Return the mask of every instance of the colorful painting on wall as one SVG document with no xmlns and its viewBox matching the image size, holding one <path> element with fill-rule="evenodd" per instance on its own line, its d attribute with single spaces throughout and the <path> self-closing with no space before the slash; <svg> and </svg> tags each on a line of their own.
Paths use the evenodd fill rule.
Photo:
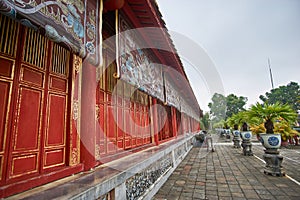
<svg viewBox="0 0 300 200">
<path fill-rule="evenodd" d="M 122 36 L 118 39 L 120 40 L 119 53 L 120 56 L 119 63 L 121 70 L 121 78 L 127 82 L 152 95 L 156 97 L 162 101 L 164 101 L 163 85 L 162 74 L 162 66 L 153 60 L 148 49 L 141 49 L 139 43 L 142 41 L 136 31 L 126 31 L 129 26 L 124 19 L 120 17 L 120 32 L 122 32 Z"/>
<path fill-rule="evenodd" d="M 46 36 L 58 43 L 62 43 L 75 53 L 80 55 L 80 57 L 85 57 L 88 55 L 90 62 L 95 65 L 99 62 L 98 31 L 98 1 L 78 0 L 61 0 L 57 1 L 45 0 L 0 0 L 0 12 L 6 15 L 16 19 L 25 25 L 45 33 Z"/>
</svg>

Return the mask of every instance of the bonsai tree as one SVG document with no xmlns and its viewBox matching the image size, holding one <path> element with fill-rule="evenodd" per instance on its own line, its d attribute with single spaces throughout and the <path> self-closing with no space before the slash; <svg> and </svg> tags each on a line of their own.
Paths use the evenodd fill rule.
<svg viewBox="0 0 300 200">
<path fill-rule="evenodd" d="M 261 125 L 259 124 L 263 123 L 267 134 L 271 134 L 274 133 L 274 125 L 275 121 L 280 119 L 285 121 L 290 124 L 294 123 L 296 120 L 297 115 L 292 108 L 288 105 L 287 104 L 283 105 L 279 103 L 271 104 L 266 103 L 262 104 L 257 103 L 257 104 L 252 106 L 247 112 L 248 118 L 250 119 L 255 118 L 256 119 L 251 121 L 256 121 L 257 125 Z"/>
</svg>

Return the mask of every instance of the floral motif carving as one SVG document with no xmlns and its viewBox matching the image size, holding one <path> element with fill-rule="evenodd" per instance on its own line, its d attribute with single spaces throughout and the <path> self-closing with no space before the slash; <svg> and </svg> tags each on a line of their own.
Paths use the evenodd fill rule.
<svg viewBox="0 0 300 200">
<path fill-rule="evenodd" d="M 72 158 L 71 162 L 72 160 L 72 165 L 77 164 L 79 161 L 78 156 L 79 158 L 78 149 L 77 148 L 73 148 L 72 151 Z"/>
<path fill-rule="evenodd" d="M 100 109 L 99 105 L 96 105 L 95 108 L 96 119 L 98 120 L 100 117 Z"/>
<path fill-rule="evenodd" d="M 96 160 L 99 160 L 100 158 L 100 147 L 97 143 L 95 146 L 95 156 Z"/>
<path fill-rule="evenodd" d="M 73 63 L 74 69 L 76 74 L 79 72 L 82 65 L 82 58 L 81 58 L 78 56 L 74 55 L 74 59 Z"/>
<path fill-rule="evenodd" d="M 78 100 L 74 100 L 73 103 L 73 120 L 77 121 L 76 120 L 78 119 L 79 115 L 79 101 Z"/>
</svg>

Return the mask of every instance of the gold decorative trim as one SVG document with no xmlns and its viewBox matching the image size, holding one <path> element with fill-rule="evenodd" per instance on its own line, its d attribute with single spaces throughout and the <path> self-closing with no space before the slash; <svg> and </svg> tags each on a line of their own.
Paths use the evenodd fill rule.
<svg viewBox="0 0 300 200">
<path fill-rule="evenodd" d="M 63 94 L 55 93 L 51 91 L 51 92 L 48 93 L 47 105 L 46 112 L 47 122 L 45 138 L 45 144 L 44 142 L 45 148 L 50 147 L 55 147 L 59 145 L 63 145 L 64 146 L 66 145 L 67 131 L 67 125 L 68 107 L 68 99 L 67 95 Z M 52 146 L 48 144 L 49 140 L 48 139 L 49 133 L 51 108 L 52 107 L 54 106 L 51 103 L 52 97 L 64 98 L 65 107 L 64 112 L 64 119 L 63 136 L 62 140 L 63 139 L 62 143 L 58 144 L 53 144 Z"/>
<path fill-rule="evenodd" d="M 119 9 L 115 10 L 115 26 L 116 38 L 115 42 L 116 42 L 115 46 L 116 44 L 116 72 L 112 74 L 115 79 L 119 79 L 121 75 L 120 74 L 119 57 L 119 17 L 118 10 Z"/>
<path fill-rule="evenodd" d="M 100 109 L 99 105 L 96 104 L 95 108 L 96 120 L 96 121 L 99 120 L 100 116 Z"/>
<path fill-rule="evenodd" d="M 39 150 L 38 149 L 41 141 L 40 140 L 42 129 L 42 122 L 43 116 L 42 109 L 44 105 L 44 94 L 42 89 L 34 88 L 27 87 L 26 85 L 19 84 L 18 95 L 17 99 L 18 98 L 16 106 L 16 112 L 14 115 L 14 119 L 16 122 L 13 127 L 13 150 L 16 151 L 22 151 L 27 149 L 25 148 L 17 148 L 18 132 L 19 124 L 21 109 L 21 104 L 23 100 L 23 95 L 22 91 L 25 90 L 33 91 L 38 94 L 39 94 L 39 103 L 40 101 L 38 108 L 38 121 L 39 121 L 37 125 L 38 126 L 36 130 L 37 133 L 36 138 L 37 141 L 35 149 L 27 150 L 27 152 Z"/>
<path fill-rule="evenodd" d="M 4 155 L 0 155 L 0 182 L 2 180 L 2 176 L 3 166 L 4 159 Z"/>
<path fill-rule="evenodd" d="M 13 157 L 12 159 L 12 163 L 11 170 L 9 176 L 10 178 L 14 178 L 22 176 L 27 175 L 38 172 L 38 169 L 40 157 L 39 153 L 35 153 L 37 154 L 25 155 L 17 157 Z M 35 158 L 36 163 L 35 168 L 34 170 L 25 172 L 25 173 L 18 174 L 14 175 L 14 173 L 15 165 L 14 167 L 15 162 L 13 161 L 26 158 L 31 158 L 29 157 Z"/>
<path fill-rule="evenodd" d="M 70 124 L 70 134 L 69 161 L 70 159 L 69 165 L 72 166 L 79 164 L 80 160 L 80 114 L 81 104 L 80 106 L 81 100 L 81 85 L 82 79 L 81 81 L 82 75 L 82 59 L 74 54 L 71 56 L 73 57 L 72 72 L 72 82 L 71 87 L 72 91 L 71 92 L 71 117 L 69 122 Z M 73 129 L 75 125 L 77 130 L 77 135 L 73 135 Z M 73 147 L 73 140 L 75 139 L 76 143 Z M 75 92 L 77 92 L 77 100 L 75 97 Z M 79 91 L 75 91 L 75 88 L 79 89 L 77 90 Z M 74 123 L 73 125 L 73 121 L 74 119 Z"/>
<path fill-rule="evenodd" d="M 78 151 L 79 153 L 78 149 L 79 150 L 78 148 L 72 148 L 71 159 L 72 157 L 71 162 L 71 166 L 74 165 L 78 164 L 79 162 L 79 156 Z"/>
<path fill-rule="evenodd" d="M 102 50 L 103 46 L 103 36 L 102 32 L 103 28 L 103 0 L 100 0 L 99 16 L 99 33 L 100 31 L 99 36 L 99 52 L 100 56 L 99 54 L 100 60 L 100 66 L 103 66 L 103 48 Z"/>
<path fill-rule="evenodd" d="M 73 60 L 74 58 L 73 65 L 75 72 L 75 76 L 78 72 L 79 73 L 80 70 L 82 66 L 82 59 L 78 56 L 74 54 L 73 55 Z"/>
<path fill-rule="evenodd" d="M 14 75 L 15 71 L 15 60 L 0 56 L 0 58 L 6 59 L 11 61 L 13 62 L 11 71 L 11 75 L 9 79 L 8 79 L 5 77 L 0 76 L 0 81 L 8 84 L 7 100 L 7 104 L 6 115 L 4 118 L 5 119 L 4 123 L 4 127 L 2 147 L 0 147 L 0 153 L 3 154 L 4 154 L 6 146 L 6 142 L 7 136 L 8 128 L 10 125 L 9 117 L 11 113 L 12 92 Z M 2 171 L 3 167 L 4 157 L 2 157 L 0 167 L 1 168 L 0 173 L 0 181 L 2 176 Z M 0 157 L 2 156 L 1 154 Z"/>
<path fill-rule="evenodd" d="M 100 160 L 100 145 L 99 144 L 95 144 L 95 158 L 96 160 Z"/>
<path fill-rule="evenodd" d="M 79 101 L 74 99 L 73 102 L 73 120 L 75 120 L 76 121 L 79 117 Z"/>
<path fill-rule="evenodd" d="M 66 160 L 66 151 L 64 146 L 63 148 L 57 149 L 53 149 L 52 151 L 47 149 L 47 150 L 44 151 L 44 160 L 43 169 L 46 169 L 55 167 L 60 166 L 65 164 Z M 61 163 L 59 163 L 51 165 L 46 166 L 47 156 L 48 155 L 47 152 L 60 152 L 63 151 L 63 155 L 62 157 L 63 159 Z"/>
</svg>

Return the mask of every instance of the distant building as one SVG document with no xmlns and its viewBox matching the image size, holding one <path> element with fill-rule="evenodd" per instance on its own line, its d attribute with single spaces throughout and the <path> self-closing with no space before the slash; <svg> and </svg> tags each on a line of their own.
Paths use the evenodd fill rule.
<svg viewBox="0 0 300 200">
<path fill-rule="evenodd" d="M 200 130 L 199 119 L 200 108 L 188 81 L 176 50 L 167 31 L 156 31 L 166 28 L 155 1 L 143 0 L 107 0 L 103 2 L 94 0 L 54 1 L 22 1 L 0 0 L 0 153 L 0 198 L 5 197 L 82 172 L 101 169 L 95 168 L 111 161 L 117 161 L 134 153 L 141 156 L 136 164 L 140 172 L 158 170 L 161 174 L 154 177 L 154 181 L 176 166 L 191 147 L 192 134 Z M 134 177 L 138 177 L 140 173 L 120 177 L 109 187 L 102 187 L 106 182 L 101 180 L 92 187 L 106 188 L 93 193 L 102 196 L 113 195 L 113 189 L 126 185 L 127 196 L 133 194 L 130 190 Z M 149 160 L 142 156 L 142 152 L 150 148 L 157 153 Z M 128 31 L 128 30 L 156 26 L 155 32 L 151 30 Z M 114 180 L 115 176 L 108 177 L 104 180 Z M 157 44 L 162 49 L 154 48 Z"/>
</svg>

